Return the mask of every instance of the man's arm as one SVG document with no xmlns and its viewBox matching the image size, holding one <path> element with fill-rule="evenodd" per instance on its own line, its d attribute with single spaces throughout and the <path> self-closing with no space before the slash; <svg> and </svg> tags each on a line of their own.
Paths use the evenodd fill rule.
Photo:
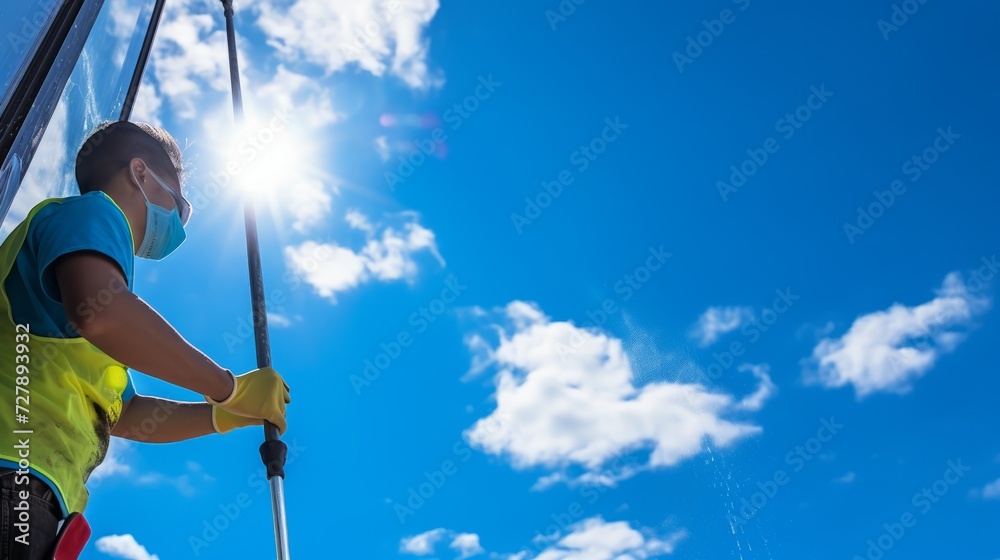
<svg viewBox="0 0 1000 560">
<path fill-rule="evenodd" d="M 120 270 L 110 258 L 95 252 L 74 252 L 59 258 L 53 266 L 66 316 L 78 333 L 112 358 L 159 379 L 191 390 L 219 401 L 227 400 L 234 388 L 234 380 L 231 374 L 189 343 L 161 316 L 147 304 L 129 290 Z M 209 423 L 211 429 L 210 407 L 207 407 Z"/>
<path fill-rule="evenodd" d="M 124 403 L 120 419 L 112 430 L 111 435 L 141 442 L 154 443 L 171 443 L 216 433 L 212 420 L 212 406 L 207 403 L 191 403 L 138 395 Z M 144 421 L 151 420 L 152 424 Z"/>
</svg>

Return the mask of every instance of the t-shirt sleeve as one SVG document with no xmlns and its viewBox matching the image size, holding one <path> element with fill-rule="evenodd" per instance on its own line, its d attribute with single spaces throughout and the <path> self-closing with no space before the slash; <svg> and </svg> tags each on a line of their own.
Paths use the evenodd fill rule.
<svg viewBox="0 0 1000 560">
<path fill-rule="evenodd" d="M 93 251 L 104 255 L 117 264 L 129 287 L 132 281 L 133 259 L 131 234 L 126 218 L 113 202 L 102 193 L 96 192 L 63 202 L 36 227 L 33 238 L 39 273 L 39 281 L 45 295 L 56 302 L 61 301 L 57 282 L 51 266 L 60 256 L 80 251 Z"/>
<path fill-rule="evenodd" d="M 122 401 L 126 402 L 137 395 L 130 370 L 126 370 L 127 383 L 122 395 Z"/>
</svg>

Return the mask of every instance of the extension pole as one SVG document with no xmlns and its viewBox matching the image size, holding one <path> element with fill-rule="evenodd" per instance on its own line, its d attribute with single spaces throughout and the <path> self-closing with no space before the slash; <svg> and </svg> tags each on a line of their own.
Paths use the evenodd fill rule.
<svg viewBox="0 0 1000 560">
<path fill-rule="evenodd" d="M 137 61 L 130 84 L 125 97 L 120 115 L 120 121 L 128 121 L 131 115 L 144 72 L 147 65 L 153 41 L 160 22 L 166 0 L 156 0 L 150 17 L 150 21 Z"/>
<path fill-rule="evenodd" d="M 255 344 L 258 368 L 271 367 L 271 361 L 262 271 L 254 205 L 253 200 L 244 194 L 243 199 L 248 263 L 254 324 Z M 267 476 L 270 484 L 277 558 L 281 560 L 290 560 L 283 482 L 285 460 L 287 448 L 279 438 L 277 427 L 266 421 L 264 427 L 265 440 L 260 449 L 261 458 L 267 468 Z M 245 122 L 238 64 L 232 0 L 221 0 L 225 13 L 234 114 L 237 128 L 242 128 Z"/>
</svg>

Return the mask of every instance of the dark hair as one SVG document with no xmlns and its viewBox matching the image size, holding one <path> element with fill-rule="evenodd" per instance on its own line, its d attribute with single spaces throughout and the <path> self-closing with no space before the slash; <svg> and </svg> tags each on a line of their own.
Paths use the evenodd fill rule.
<svg viewBox="0 0 1000 560">
<path fill-rule="evenodd" d="M 108 121 L 100 125 L 85 141 L 78 152 L 76 159 L 76 178 L 81 193 L 86 193 L 107 185 L 116 173 L 127 166 L 132 158 L 140 157 L 149 165 L 162 170 L 173 169 L 179 182 L 183 183 L 183 165 L 181 151 L 175 139 L 164 129 L 145 123 L 133 123 L 125 121 Z"/>
</svg>

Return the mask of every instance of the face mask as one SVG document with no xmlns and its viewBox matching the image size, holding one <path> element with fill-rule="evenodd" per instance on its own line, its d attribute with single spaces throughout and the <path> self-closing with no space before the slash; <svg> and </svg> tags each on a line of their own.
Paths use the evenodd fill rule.
<svg viewBox="0 0 1000 560">
<path fill-rule="evenodd" d="M 144 236 L 136 256 L 151 260 L 161 260 L 178 248 L 186 238 L 183 222 L 178 209 L 169 210 L 150 202 L 140 186 L 140 190 L 146 202 L 147 207 L 146 228 Z M 169 191 L 173 195 L 173 191 L 160 180 L 148 167 L 147 170 L 161 186 Z"/>
</svg>

